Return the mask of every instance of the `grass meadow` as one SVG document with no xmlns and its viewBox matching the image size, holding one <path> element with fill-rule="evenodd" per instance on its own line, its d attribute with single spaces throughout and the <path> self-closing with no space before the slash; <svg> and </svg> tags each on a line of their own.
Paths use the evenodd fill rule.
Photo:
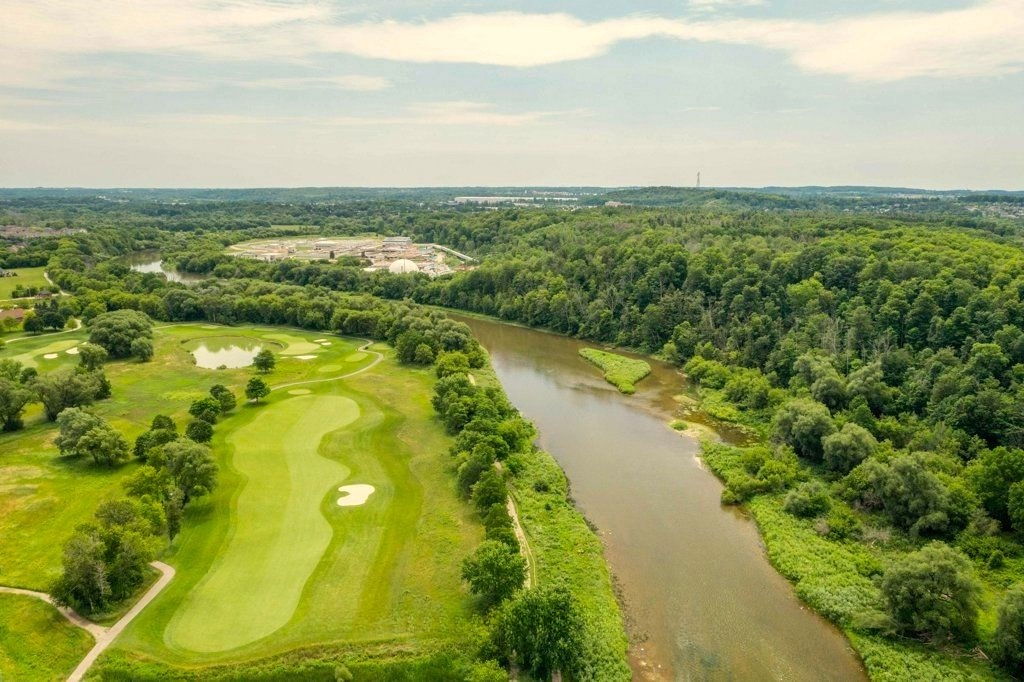
<svg viewBox="0 0 1024 682">
<path fill-rule="evenodd" d="M 650 366 L 646 361 L 592 348 L 581 348 L 578 353 L 584 358 L 604 371 L 604 378 L 622 393 L 632 395 L 635 391 L 635 384 L 650 374 L 651 370 Z"/>
<path fill-rule="evenodd" d="M 0 593 L 0 680 L 36 680 L 40 681 L 63 680 L 93 645 L 93 638 L 83 630 L 71 624 L 53 607 L 34 597 Z"/>
<path fill-rule="evenodd" d="M 50 285 L 44 277 L 45 267 L 32 267 L 30 268 L 14 268 L 9 271 L 17 274 L 14 276 L 0 277 L 0 303 L 5 302 L 13 302 L 13 291 L 15 287 L 46 287 Z"/>
</svg>

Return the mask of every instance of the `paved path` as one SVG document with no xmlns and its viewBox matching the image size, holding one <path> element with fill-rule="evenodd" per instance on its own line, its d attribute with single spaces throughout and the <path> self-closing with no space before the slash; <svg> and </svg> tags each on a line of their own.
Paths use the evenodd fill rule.
<svg viewBox="0 0 1024 682">
<path fill-rule="evenodd" d="M 75 625 L 89 632 L 94 638 L 98 638 L 102 633 L 106 631 L 106 628 L 86 619 L 72 609 L 65 607 L 56 606 L 48 593 L 41 592 L 19 588 L 0 586 L 0 593 L 19 595 L 33 597 L 52 605 L 68 620 Z"/>
<path fill-rule="evenodd" d="M 370 350 L 369 346 L 373 345 L 374 341 L 367 340 L 358 350 L 367 352 L 376 356 L 373 362 L 357 370 L 348 373 L 323 379 L 307 380 L 286 383 L 277 385 L 270 387 L 271 391 L 298 386 L 335 381 L 351 377 L 369 370 L 384 359 L 384 355 L 376 351 Z"/>
<path fill-rule="evenodd" d="M 94 634 L 96 641 L 93 647 L 87 654 L 68 678 L 68 682 L 79 682 L 98 657 L 116 638 L 125 628 L 166 586 L 175 575 L 175 568 L 159 561 L 155 561 L 150 564 L 163 574 L 132 607 L 125 615 L 109 628 L 102 628 L 98 635 Z"/>
<path fill-rule="evenodd" d="M 72 332 L 80 330 L 82 327 L 82 322 L 78 319 L 74 319 L 76 326 L 72 328 L 59 331 L 20 336 L 4 340 L 8 344 L 27 339 L 42 338 L 47 338 L 53 336 Z"/>
<path fill-rule="evenodd" d="M 163 574 L 131 608 L 111 627 L 104 627 L 85 618 L 70 608 L 56 606 L 51 596 L 47 593 L 19 588 L 0 586 L 0 593 L 12 594 L 33 597 L 55 606 L 60 613 L 72 623 L 90 633 L 95 641 L 94 645 L 68 678 L 68 682 L 79 682 L 98 657 L 116 638 L 125 628 L 166 586 L 175 575 L 175 568 L 159 561 L 154 561 L 149 564 Z"/>
</svg>

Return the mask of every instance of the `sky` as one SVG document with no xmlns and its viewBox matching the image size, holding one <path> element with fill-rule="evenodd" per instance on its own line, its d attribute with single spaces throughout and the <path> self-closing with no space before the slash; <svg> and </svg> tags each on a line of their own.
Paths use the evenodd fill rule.
<svg viewBox="0 0 1024 682">
<path fill-rule="evenodd" d="M 181 187 L 533 185 L 693 185 L 699 170 L 704 186 L 843 184 L 985 189 L 1024 189 L 1024 0 L 540 0 L 460 2 L 445 0 L 88 0 L 0 0 L 0 186 Z"/>
</svg>

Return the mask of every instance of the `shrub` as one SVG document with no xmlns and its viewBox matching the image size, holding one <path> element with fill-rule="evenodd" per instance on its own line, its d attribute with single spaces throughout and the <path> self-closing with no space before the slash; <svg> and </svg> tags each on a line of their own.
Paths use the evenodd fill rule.
<svg viewBox="0 0 1024 682">
<path fill-rule="evenodd" d="M 789 513 L 802 518 L 808 518 L 817 516 L 828 510 L 830 503 L 827 489 L 824 484 L 817 480 L 813 480 L 802 484 L 788 493 L 785 498 L 783 508 Z"/>
<path fill-rule="evenodd" d="M 898 629 L 906 633 L 940 639 L 957 638 L 967 641 L 972 640 L 975 634 L 980 601 L 980 588 L 969 561 L 964 555 L 941 542 L 933 542 L 918 551 L 901 556 L 884 572 L 880 585 L 891 618 Z"/>
<path fill-rule="evenodd" d="M 479 510 L 485 510 L 496 504 L 504 504 L 508 496 L 508 491 L 505 483 L 500 473 L 491 468 L 482 474 L 472 489 L 472 501 Z"/>
<path fill-rule="evenodd" d="M 840 430 L 823 438 L 822 442 L 823 458 L 825 463 L 831 470 L 843 473 L 847 473 L 870 455 L 877 446 L 877 442 L 869 431 L 857 424 L 851 422 L 843 425 Z"/>
<path fill-rule="evenodd" d="M 526 575 L 526 562 L 516 549 L 512 549 L 504 543 L 489 540 L 482 543 L 471 556 L 464 560 L 462 566 L 462 578 L 469 584 L 471 592 L 479 597 L 484 607 L 488 609 L 511 597 L 523 585 Z"/>
<path fill-rule="evenodd" d="M 821 460 L 823 455 L 823 439 L 835 431 L 835 427 L 828 409 L 825 405 L 811 400 L 797 398 L 782 406 L 777 413 L 775 419 L 775 434 L 777 439 L 793 447 L 798 455 L 814 460 Z"/>
<path fill-rule="evenodd" d="M 1008 591 L 1001 602 L 998 612 L 998 622 L 994 638 L 996 660 L 1004 667 L 1017 676 L 1024 674 L 1024 585 L 1018 584 Z"/>
<path fill-rule="evenodd" d="M 831 507 L 825 518 L 825 536 L 830 539 L 837 540 L 858 539 L 862 533 L 862 527 L 860 522 L 851 510 L 839 503 Z"/>
<path fill-rule="evenodd" d="M 134 350 L 132 344 L 137 339 L 152 339 L 152 322 L 146 314 L 135 310 L 123 309 L 98 315 L 89 322 L 90 333 L 89 342 L 103 347 L 113 358 L 123 358 L 131 356 Z M 150 343 L 150 356 L 153 349 Z"/>
</svg>

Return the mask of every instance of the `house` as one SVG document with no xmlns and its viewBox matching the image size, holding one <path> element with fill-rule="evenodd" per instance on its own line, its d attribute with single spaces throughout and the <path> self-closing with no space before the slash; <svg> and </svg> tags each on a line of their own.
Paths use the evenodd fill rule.
<svg viewBox="0 0 1024 682">
<path fill-rule="evenodd" d="M 21 308 L 12 308 L 8 309 L 0 310 L 0 321 L 10 319 L 16 320 L 18 322 L 22 322 L 28 310 Z"/>
</svg>

